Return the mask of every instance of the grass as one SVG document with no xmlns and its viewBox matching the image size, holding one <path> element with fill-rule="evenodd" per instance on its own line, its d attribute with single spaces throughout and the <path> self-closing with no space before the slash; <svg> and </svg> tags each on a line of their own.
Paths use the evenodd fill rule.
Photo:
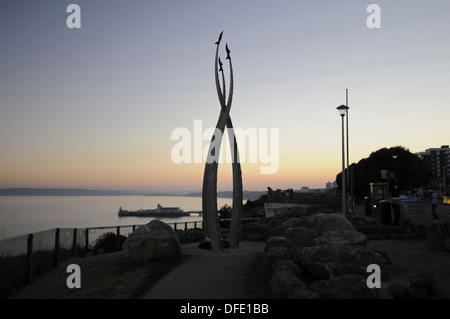
<svg viewBox="0 0 450 319">
<path fill-rule="evenodd" d="M 10 297 L 14 299 L 124 299 L 134 299 L 139 298 L 162 277 L 183 262 L 187 257 L 182 257 L 174 259 L 161 259 L 144 263 L 135 263 L 123 257 L 123 252 L 114 252 L 112 253 L 82 257 L 76 257 L 66 260 L 56 267 L 52 269 L 44 276 L 40 276 L 30 284 L 24 286 Z M 81 289 L 69 289 L 66 285 L 67 276 L 66 269 L 69 264 L 75 264 L 79 265 L 81 272 Z"/>
</svg>

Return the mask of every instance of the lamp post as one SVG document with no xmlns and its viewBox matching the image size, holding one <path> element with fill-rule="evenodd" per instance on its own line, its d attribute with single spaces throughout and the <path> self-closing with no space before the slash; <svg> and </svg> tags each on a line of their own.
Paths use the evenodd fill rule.
<svg viewBox="0 0 450 319">
<path fill-rule="evenodd" d="M 349 162 L 349 134 L 348 127 L 349 112 L 347 108 L 346 117 L 346 153 L 347 157 L 346 162 L 346 187 L 346 196 L 347 204 L 350 204 L 350 212 L 353 212 L 353 199 L 350 195 L 350 191 L 349 191 L 351 183 L 350 179 Z M 345 104 L 348 108 L 348 89 L 346 89 L 346 104 Z"/>
<path fill-rule="evenodd" d="M 398 156 L 396 155 L 391 156 L 393 157 L 394 163 L 394 196 L 397 196 L 397 179 L 396 164 L 396 160 Z"/>
<path fill-rule="evenodd" d="M 346 187 L 345 166 L 345 155 L 344 126 L 344 118 L 346 114 L 349 107 L 345 105 L 342 105 L 338 107 L 337 108 L 341 116 L 342 126 L 342 208 L 343 214 L 345 217 L 346 213 Z"/>
</svg>

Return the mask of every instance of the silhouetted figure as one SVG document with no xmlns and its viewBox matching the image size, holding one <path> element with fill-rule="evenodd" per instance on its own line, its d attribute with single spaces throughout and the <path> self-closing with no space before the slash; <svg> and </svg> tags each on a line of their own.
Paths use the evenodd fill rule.
<svg viewBox="0 0 450 319">
<path fill-rule="evenodd" d="M 227 43 L 226 45 L 226 49 L 227 55 L 226 59 L 231 59 L 230 54 L 231 51 L 229 49 Z"/>
<path fill-rule="evenodd" d="M 272 188 L 271 187 L 267 187 L 268 191 L 267 199 L 269 203 L 273 201 L 273 195 L 274 193 Z"/>
<path fill-rule="evenodd" d="M 431 200 L 432 207 L 432 211 L 433 219 L 438 219 L 438 216 L 436 211 L 437 205 L 438 204 L 436 195 L 433 194 L 432 201 Z"/>
<path fill-rule="evenodd" d="M 217 42 L 214 43 L 217 45 L 219 45 L 221 41 L 222 37 L 223 31 L 222 31 L 219 36 L 219 38 Z"/>
</svg>

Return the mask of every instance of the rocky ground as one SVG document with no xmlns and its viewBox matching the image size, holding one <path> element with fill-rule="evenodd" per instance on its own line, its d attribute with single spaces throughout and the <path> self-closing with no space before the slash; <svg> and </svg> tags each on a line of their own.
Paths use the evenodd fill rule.
<svg viewBox="0 0 450 319">
<path fill-rule="evenodd" d="M 318 207 L 302 206 L 285 211 L 274 218 L 262 220 L 257 224 L 245 225 L 243 235 L 255 239 L 259 236 L 266 238 L 265 259 L 269 273 L 271 290 L 273 298 L 306 298 L 310 299 L 359 298 L 448 298 L 449 284 L 449 272 L 445 266 L 450 261 L 448 250 L 433 250 L 425 235 L 430 227 L 411 226 L 406 220 L 398 226 L 378 224 L 375 219 L 356 215 L 345 217 L 338 213 Z M 368 289 L 366 283 L 368 276 L 367 267 L 372 264 L 380 265 L 381 271 L 381 289 Z M 432 227 L 441 231 L 433 236 L 441 242 L 440 247 L 445 247 L 448 226 L 445 222 L 438 227 Z"/>
<path fill-rule="evenodd" d="M 378 240 L 368 241 L 367 246 L 386 252 L 390 258 L 392 263 L 412 271 L 420 273 L 428 274 L 432 276 L 436 285 L 436 293 L 428 298 L 441 298 L 450 299 L 450 253 L 442 250 L 433 250 L 427 240 L 423 239 L 408 239 L 386 240 Z"/>
<path fill-rule="evenodd" d="M 158 260 L 147 263 L 133 264 L 126 261 L 121 252 L 66 260 L 43 276 L 39 277 L 31 284 L 24 287 L 10 298 L 85 298 L 90 299 L 139 298 L 163 276 L 185 260 L 184 256 L 175 260 Z M 425 237 L 417 237 L 413 238 L 396 234 L 395 239 L 388 238 L 373 240 L 367 240 L 366 247 L 375 249 L 383 252 L 382 256 L 387 256 L 391 263 L 411 273 L 424 275 L 433 279 L 435 287 L 432 293 L 421 293 L 420 298 L 450 298 L 450 252 L 442 250 L 433 250 Z M 267 241 L 271 236 L 277 247 L 277 237 L 290 236 L 293 241 L 306 239 L 297 237 L 289 228 L 298 228 L 299 218 L 305 211 L 299 214 L 294 214 L 285 218 L 276 220 L 267 220 L 263 223 L 246 226 L 243 235 L 244 239 L 251 240 L 265 240 L 267 246 Z M 273 297 L 273 287 L 268 289 L 274 274 L 266 276 L 267 260 L 267 254 L 264 260 L 252 265 L 257 271 L 250 269 L 244 280 L 251 291 L 262 291 L 268 293 L 260 296 Z M 76 263 L 82 270 L 82 289 L 68 289 L 66 285 L 67 275 L 66 270 L 67 264 Z M 309 287 L 312 283 L 311 277 L 305 276 L 304 268 L 300 270 L 299 278 L 303 277 L 304 285 Z M 307 299 L 320 296 L 308 293 Z M 386 281 L 385 274 L 381 272 L 382 281 Z M 316 242 L 322 242 L 328 238 L 319 238 Z M 418 297 L 416 294 L 403 297 Z M 357 235 L 354 240 L 359 240 Z M 295 276 L 296 267 L 293 271 Z"/>
</svg>

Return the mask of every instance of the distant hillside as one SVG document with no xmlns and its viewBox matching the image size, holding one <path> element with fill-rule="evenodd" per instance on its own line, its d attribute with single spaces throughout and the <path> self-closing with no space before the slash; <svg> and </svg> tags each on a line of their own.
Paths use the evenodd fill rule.
<svg viewBox="0 0 450 319">
<path fill-rule="evenodd" d="M 135 191 L 111 190 L 91 190 L 89 189 L 65 188 L 7 188 L 5 189 L 0 189 L 0 196 L 109 196 L 132 195 L 140 195 Z"/>
<path fill-rule="evenodd" d="M 168 191 L 160 192 L 156 191 L 120 190 L 104 190 L 92 189 L 70 188 L 6 188 L 4 189 L 0 189 L 0 196 L 128 196 L 133 195 L 156 196 L 178 196 L 199 197 L 203 196 L 201 191 L 186 193 L 188 192 L 172 192 Z M 243 200 L 256 200 L 266 193 L 265 191 L 243 191 Z M 219 198 L 232 198 L 232 191 L 222 191 L 217 193 Z"/>
</svg>

